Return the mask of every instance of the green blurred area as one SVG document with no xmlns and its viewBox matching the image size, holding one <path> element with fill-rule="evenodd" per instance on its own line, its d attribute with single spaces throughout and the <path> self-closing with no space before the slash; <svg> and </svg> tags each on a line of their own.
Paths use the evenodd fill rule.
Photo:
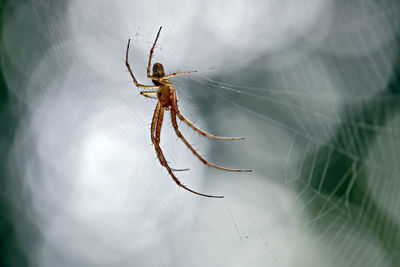
<svg viewBox="0 0 400 267">
<path fill-rule="evenodd" d="M 3 31 L 5 12 L 6 6 L 12 2 L 5 0 L 0 0 L 0 55 L 0 141 L 0 266 L 9 267 L 21 267 L 28 266 L 27 262 L 27 258 L 22 249 L 20 241 L 17 237 L 16 228 L 16 218 L 15 209 L 10 199 L 10 194 L 8 186 L 8 181 L 13 178 L 8 176 L 6 167 L 9 154 L 14 135 L 16 130 L 17 120 L 12 111 L 12 97 L 9 93 L 4 74 L 3 65 L 7 60 L 7 56 L 4 51 L 3 42 Z"/>
<path fill-rule="evenodd" d="M 371 186 L 368 187 L 368 172 L 372 172 L 368 161 L 371 150 L 382 131 L 386 127 L 390 127 L 391 120 L 400 115 L 400 55 L 394 55 L 394 63 L 392 76 L 384 91 L 378 94 L 373 98 L 356 107 L 352 105 L 344 107 L 342 121 L 338 126 L 334 136 L 325 145 L 310 153 L 303 162 L 301 173 L 301 179 L 297 189 L 301 192 L 305 189 L 305 184 L 311 188 L 305 195 L 305 203 L 311 202 L 308 212 L 311 218 L 319 218 L 314 225 L 321 233 L 325 233 L 328 226 L 334 224 L 333 228 L 348 227 L 349 232 L 361 230 L 364 234 L 372 237 L 387 253 L 393 266 L 400 266 L 400 227 L 394 217 L 380 207 L 372 196 Z M 380 179 L 387 181 L 394 185 L 400 176 L 393 170 L 380 170 Z M 391 157 L 390 152 L 377 156 Z M 400 47 L 400 42 L 396 41 L 394 45 Z M 373 128 L 359 126 L 374 126 Z M 386 198 L 382 194 L 380 198 Z"/>
</svg>

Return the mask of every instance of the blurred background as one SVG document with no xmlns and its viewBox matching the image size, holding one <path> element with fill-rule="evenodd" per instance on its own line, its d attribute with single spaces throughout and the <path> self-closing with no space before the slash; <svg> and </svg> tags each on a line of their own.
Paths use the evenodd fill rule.
<svg viewBox="0 0 400 267">
<path fill-rule="evenodd" d="M 327 0 L 293 1 L 288 0 L 216 1 L 208 3 L 188 0 L 174 1 L 98 1 L 2 0 L 0 4 L 0 86 L 0 266 L 339 266 L 400 266 L 400 172 L 398 152 L 400 148 L 400 58 L 399 54 L 400 4 L 394 0 L 359 0 L 339 1 Z M 161 137 L 161 146 L 172 168 L 191 168 L 175 174 L 189 188 L 206 194 L 225 195 L 224 199 L 203 198 L 179 188 L 158 161 L 150 139 L 150 123 L 157 101 L 141 97 L 124 64 L 127 41 L 131 39 L 129 61 L 139 83 L 150 84 L 146 71 L 149 52 L 160 25 L 162 29 L 152 62 L 162 62 L 167 73 L 196 70 L 198 73 L 171 78 L 178 95 L 180 112 L 200 128 L 219 136 L 245 136 L 245 141 L 207 140 L 182 123 L 178 124 L 182 133 L 207 160 L 223 167 L 253 169 L 253 173 L 231 173 L 205 167 L 175 135 L 168 112 L 166 112 Z"/>
</svg>

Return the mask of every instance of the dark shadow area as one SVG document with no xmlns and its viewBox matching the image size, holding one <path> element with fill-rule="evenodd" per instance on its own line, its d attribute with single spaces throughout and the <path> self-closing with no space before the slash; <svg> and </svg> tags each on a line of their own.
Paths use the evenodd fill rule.
<svg viewBox="0 0 400 267">
<path fill-rule="evenodd" d="M 4 44 L 4 40 L 0 38 L 0 159 L 0 266 L 13 267 L 35 266 L 35 263 L 29 261 L 28 248 L 35 248 L 34 244 L 40 240 L 40 235 L 28 215 L 30 204 L 29 194 L 25 191 L 23 200 L 20 193 L 24 191 L 24 185 L 19 176 L 19 169 L 14 169 L 19 165 L 14 162 L 10 162 L 9 157 L 19 124 L 29 111 L 25 104 L 10 91 L 7 84 L 6 72 L 15 76 L 21 75 L 22 78 L 26 73 L 21 73 L 21 66 L 15 66 L 10 59 L 13 55 L 7 54 Z M 63 19 L 61 15 L 67 4 L 55 3 L 49 0 L 37 2 L 26 0 L 0 0 L 0 37 L 5 39 L 4 30 L 5 26 L 14 19 L 18 9 L 22 6 L 30 11 L 31 17 L 18 17 L 17 26 L 13 30 L 19 39 L 29 43 L 23 43 L 14 50 L 15 53 L 23 53 L 22 51 L 35 55 L 35 59 L 40 59 L 39 55 L 44 53 L 50 46 L 50 41 L 45 37 L 49 34 L 48 19 L 59 20 Z M 27 74 L 40 62 L 31 60 L 30 65 L 26 67 Z M 40 38 L 41 46 L 36 45 L 35 38 Z M 29 79 L 23 79 L 26 83 Z M 4 70 L 5 65 L 8 71 Z"/>
<path fill-rule="evenodd" d="M 309 154 L 303 163 L 298 188 L 299 192 L 306 190 L 304 203 L 309 203 L 310 218 L 318 218 L 314 225 L 322 233 L 338 216 L 343 218 L 336 223 L 349 225 L 372 235 L 387 252 L 392 261 L 393 266 L 400 266 L 400 235 L 399 226 L 391 215 L 380 208 L 371 197 L 367 184 L 367 171 L 371 171 L 367 161 L 370 150 L 380 133 L 380 129 L 386 126 L 391 119 L 400 115 L 400 55 L 393 55 L 397 57 L 394 64 L 392 76 L 385 90 L 357 107 L 353 105 L 344 108 L 342 122 L 338 127 L 334 136 L 323 146 Z M 400 177 L 394 177 L 394 172 L 389 170 L 378 170 L 382 179 L 387 178 L 394 180 Z"/>
</svg>

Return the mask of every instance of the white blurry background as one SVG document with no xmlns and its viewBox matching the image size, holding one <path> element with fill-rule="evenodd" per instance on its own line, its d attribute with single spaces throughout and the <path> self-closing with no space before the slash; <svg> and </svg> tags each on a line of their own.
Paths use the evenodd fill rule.
<svg viewBox="0 0 400 267">
<path fill-rule="evenodd" d="M 60 4 L 40 0 L 24 2 L 14 8 L 3 31 L 5 49 L 10 56 L 12 67 L 4 66 L 9 87 L 23 105 L 16 108 L 22 115 L 10 158 L 10 168 L 17 176 L 15 201 L 34 225 L 38 235 L 34 238 L 26 238 L 25 222 L 21 220 L 20 235 L 32 264 L 39 266 L 332 266 L 363 265 L 366 261 L 373 266 L 389 264 L 382 249 L 375 239 L 340 228 L 333 239 L 329 234 L 314 231 L 308 227 L 313 219 L 307 216 L 307 205 L 290 183 L 297 178 L 291 174 L 306 153 L 296 145 L 299 136 L 318 147 L 331 137 L 338 122 L 343 105 L 370 98 L 384 89 L 392 73 L 393 56 L 398 50 L 391 44 L 398 33 L 399 11 L 395 1 L 352 0 L 348 1 L 319 0 L 303 1 L 139 1 L 70 1 Z M 225 136 L 246 136 L 245 141 L 224 141 L 206 140 L 180 123 L 183 133 L 207 159 L 219 165 L 234 168 L 252 168 L 254 173 L 230 173 L 207 168 L 176 138 L 167 112 L 162 132 L 161 145 L 171 166 L 177 168 L 191 168 L 188 172 L 176 173 L 184 184 L 199 192 L 226 196 L 223 200 L 202 198 L 178 188 L 164 168 L 160 166 L 151 143 L 149 124 L 157 101 L 143 98 L 132 82 L 124 63 L 127 40 L 131 37 L 130 62 L 138 82 L 150 84 L 145 74 L 149 51 L 159 26 L 163 26 L 153 61 L 163 63 L 167 72 L 198 70 L 197 74 L 173 78 L 182 114 L 210 133 Z M 346 256 L 349 246 L 363 248 Z"/>
</svg>

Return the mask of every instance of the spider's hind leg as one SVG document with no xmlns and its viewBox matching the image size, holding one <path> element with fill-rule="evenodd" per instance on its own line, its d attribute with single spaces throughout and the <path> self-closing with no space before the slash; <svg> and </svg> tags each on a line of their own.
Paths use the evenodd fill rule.
<svg viewBox="0 0 400 267">
<path fill-rule="evenodd" d="M 135 77 L 128 61 L 129 48 L 130 44 L 130 38 L 128 41 L 126 52 L 125 64 L 130 74 L 135 85 L 140 88 L 156 88 L 159 86 L 149 85 L 143 85 L 138 83 Z"/>
<path fill-rule="evenodd" d="M 245 138 L 243 137 L 222 137 L 209 134 L 196 127 L 180 114 L 179 110 L 176 114 L 180 120 L 184 121 L 187 125 L 200 134 L 206 137 L 214 139 L 223 140 L 242 140 Z"/>
<path fill-rule="evenodd" d="M 154 49 L 156 45 L 158 39 L 162 28 L 162 26 L 160 26 L 160 27 L 157 34 L 154 42 L 152 47 L 150 51 L 148 64 L 147 71 L 147 77 L 151 79 L 152 79 L 152 77 L 150 73 L 151 62 L 154 51 Z"/>
</svg>

